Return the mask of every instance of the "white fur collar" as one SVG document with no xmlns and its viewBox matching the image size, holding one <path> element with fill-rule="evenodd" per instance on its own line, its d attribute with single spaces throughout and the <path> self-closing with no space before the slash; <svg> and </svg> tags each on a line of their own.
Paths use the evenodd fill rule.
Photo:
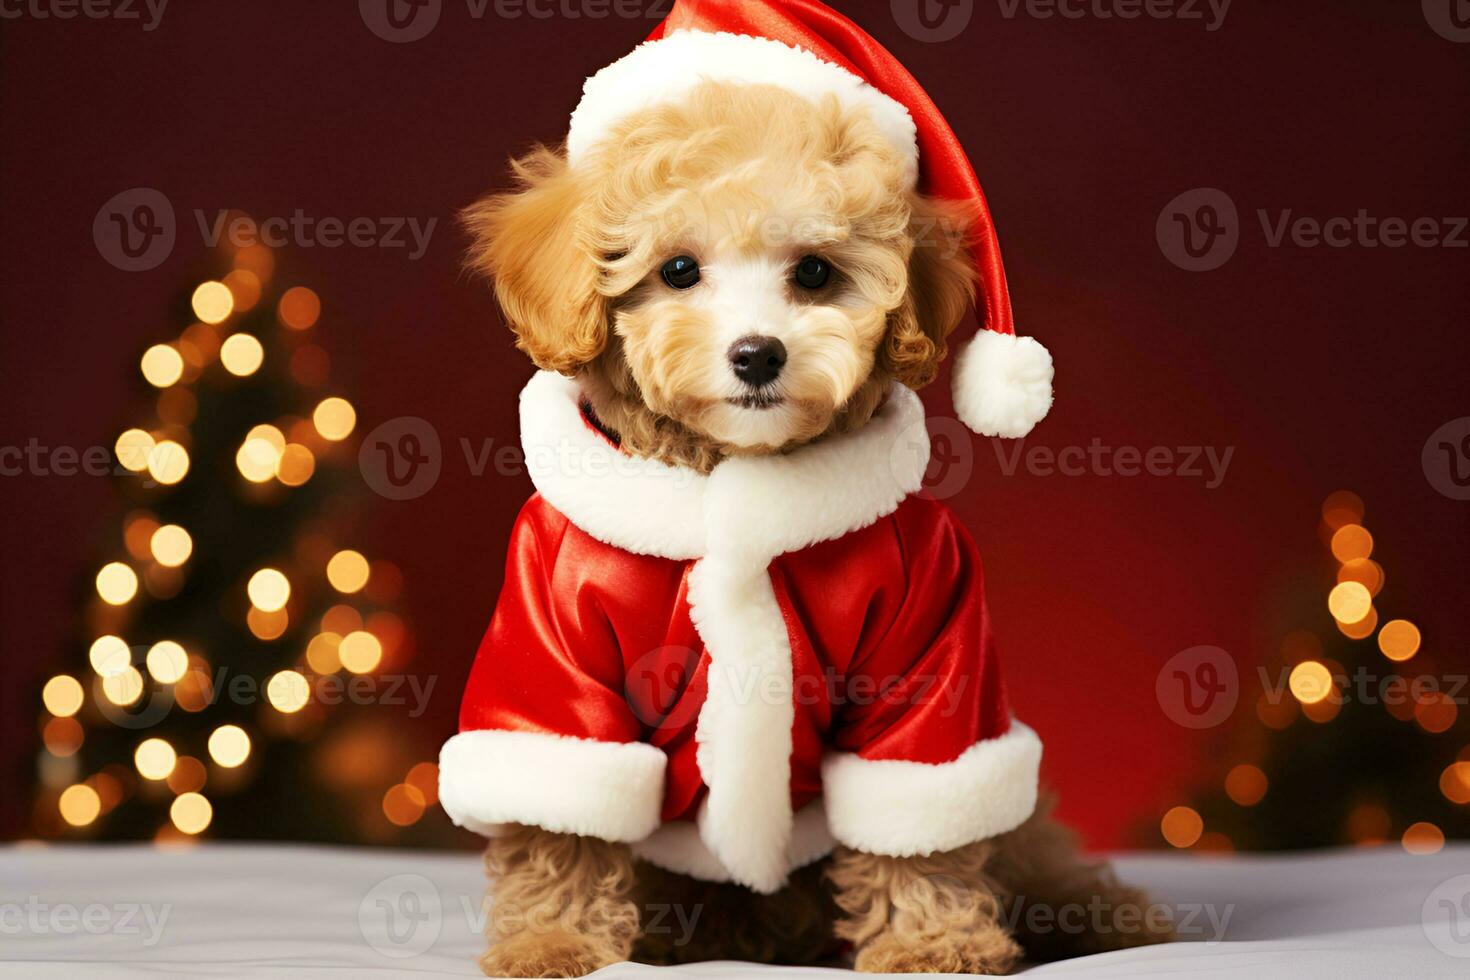
<svg viewBox="0 0 1470 980">
<path fill-rule="evenodd" d="M 912 391 L 896 383 L 884 408 L 864 428 L 781 455 L 729 459 L 709 474 L 623 454 L 584 422 L 578 382 L 551 372 L 540 372 L 525 386 L 520 401 L 522 443 L 532 481 L 542 496 L 582 531 L 601 541 L 634 553 L 685 560 L 729 549 L 749 559 L 767 559 L 860 529 L 893 512 L 904 498 L 918 490 L 930 456 L 922 403 Z"/>
</svg>

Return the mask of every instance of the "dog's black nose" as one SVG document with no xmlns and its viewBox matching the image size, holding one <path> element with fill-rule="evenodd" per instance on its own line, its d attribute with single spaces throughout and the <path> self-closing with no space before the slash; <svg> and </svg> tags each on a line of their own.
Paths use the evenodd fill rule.
<svg viewBox="0 0 1470 980">
<path fill-rule="evenodd" d="M 742 381 L 754 387 L 760 387 L 775 381 L 787 360 L 786 349 L 781 341 L 775 337 L 754 335 L 741 338 L 731 345 L 727 353 L 734 374 Z"/>
</svg>

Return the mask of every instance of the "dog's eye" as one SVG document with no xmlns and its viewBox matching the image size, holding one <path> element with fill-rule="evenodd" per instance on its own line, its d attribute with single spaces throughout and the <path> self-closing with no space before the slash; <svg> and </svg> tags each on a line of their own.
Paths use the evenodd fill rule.
<svg viewBox="0 0 1470 980">
<path fill-rule="evenodd" d="M 686 255 L 680 255 L 669 260 L 662 266 L 661 271 L 662 278 L 670 287 L 681 290 L 690 288 L 699 282 L 700 278 L 699 266 L 693 257 Z"/>
<path fill-rule="evenodd" d="M 831 266 L 824 260 L 815 256 L 805 256 L 798 263 L 794 272 L 794 278 L 797 284 L 806 289 L 819 289 L 827 283 L 831 273 Z"/>
</svg>

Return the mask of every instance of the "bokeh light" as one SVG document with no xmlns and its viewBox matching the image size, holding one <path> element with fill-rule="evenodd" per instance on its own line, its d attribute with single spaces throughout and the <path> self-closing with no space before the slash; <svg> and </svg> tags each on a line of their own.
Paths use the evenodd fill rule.
<svg viewBox="0 0 1470 980">
<path fill-rule="evenodd" d="M 309 288 L 302 286 L 296 286 L 284 291 L 277 308 L 278 318 L 283 325 L 294 330 L 305 330 L 317 323 L 321 310 L 321 303 L 317 294 Z"/>
<path fill-rule="evenodd" d="M 1175 806 L 1165 813 L 1161 821 L 1161 831 L 1164 838 L 1171 846 L 1178 848 L 1189 848 L 1199 840 L 1204 830 L 1203 820 L 1197 811 L 1187 806 Z"/>
<path fill-rule="evenodd" d="M 150 476 L 158 483 L 164 485 L 174 485 L 181 481 L 189 471 L 190 461 L 188 453 L 184 446 L 173 440 L 166 439 L 156 443 L 148 452 L 146 465 Z"/>
<path fill-rule="evenodd" d="M 162 738 L 152 737 L 139 744 L 134 754 L 135 765 L 140 775 L 149 780 L 163 780 L 172 772 L 177 758 L 176 752 L 171 744 Z"/>
<path fill-rule="evenodd" d="M 193 835 L 203 832 L 210 824 L 213 813 L 212 806 L 207 798 L 196 792 L 186 792 L 176 798 L 170 808 L 170 817 L 174 826 L 183 833 Z"/>
<path fill-rule="evenodd" d="M 1441 774 L 1439 785 L 1441 792 L 1450 802 L 1461 805 L 1470 803 L 1470 761 L 1456 761 L 1445 768 Z"/>
<path fill-rule="evenodd" d="M 385 794 L 382 803 L 382 809 L 385 816 L 394 825 L 402 827 L 409 826 L 422 817 L 427 802 L 419 789 L 405 783 L 392 786 Z"/>
<path fill-rule="evenodd" d="M 237 725 L 227 724 L 216 728 L 211 734 L 208 741 L 208 750 L 211 757 L 218 765 L 227 768 L 237 767 L 245 762 L 251 752 L 251 744 L 248 734 Z"/>
<path fill-rule="evenodd" d="M 1297 665 L 1292 669 L 1289 679 L 1289 685 L 1293 695 L 1303 704 L 1314 704 L 1327 698 L 1333 687 L 1333 678 L 1328 668 L 1319 661 L 1308 660 Z"/>
<path fill-rule="evenodd" d="M 356 411 L 347 400 L 334 396 L 322 400 L 316 407 L 313 413 L 313 424 L 322 437 L 330 441 L 339 441 L 346 438 L 354 429 L 356 421 Z"/>
<path fill-rule="evenodd" d="M 1420 821 L 1410 825 L 1403 833 L 1401 840 L 1404 850 L 1413 855 L 1428 855 L 1438 853 L 1445 845 L 1445 836 L 1441 829 L 1433 823 Z"/>
<path fill-rule="evenodd" d="M 71 675 L 58 675 L 50 678 L 43 689 L 42 698 L 46 710 L 56 717 L 69 717 L 80 711 L 84 698 L 84 691 L 80 683 Z"/>
<path fill-rule="evenodd" d="M 1249 764 L 1240 764 L 1233 767 L 1226 776 L 1225 787 L 1228 796 L 1236 803 L 1242 806 L 1252 806 L 1260 802 L 1269 787 L 1266 775 L 1259 767 Z"/>
<path fill-rule="evenodd" d="M 236 333 L 225 339 L 220 348 L 220 356 L 221 362 L 229 373 L 242 377 L 251 375 L 259 369 L 264 360 L 264 350 L 259 340 L 250 334 Z"/>
<path fill-rule="evenodd" d="M 107 564 L 98 572 L 95 582 L 98 594 L 106 602 L 113 605 L 121 605 L 130 601 L 136 594 L 138 586 L 138 578 L 133 569 L 125 563 L 115 561 Z"/>
<path fill-rule="evenodd" d="M 253 605 L 264 612 L 275 612 L 285 607 L 290 597 L 291 589 L 289 581 L 283 573 L 277 569 L 268 567 L 257 570 L 251 577 L 247 585 L 247 593 Z"/>
<path fill-rule="evenodd" d="M 1339 623 L 1357 623 L 1366 618 L 1372 608 L 1372 597 L 1368 589 L 1362 583 L 1349 581 L 1340 583 L 1333 587 L 1328 598 L 1329 611 Z"/>
<path fill-rule="evenodd" d="M 222 282 L 210 280 L 200 284 L 192 294 L 191 305 L 195 316 L 203 322 L 211 325 L 220 323 L 229 317 L 234 307 L 234 298 L 230 289 Z"/>
<path fill-rule="evenodd" d="M 98 637 L 91 645 L 89 651 L 89 661 L 95 672 L 102 677 L 112 676 L 125 670 L 131 664 L 131 652 L 127 643 L 120 637 L 109 634 Z"/>
<path fill-rule="evenodd" d="M 315 457 L 307 447 L 298 443 L 292 443 L 285 446 L 275 463 L 274 474 L 283 485 L 291 487 L 301 486 L 311 478 L 315 469 Z"/>
<path fill-rule="evenodd" d="M 1349 524 L 1336 529 L 1331 540 L 1331 550 L 1335 558 L 1340 562 L 1346 562 L 1370 558 L 1373 547 L 1373 538 L 1366 528 L 1356 524 Z"/>
<path fill-rule="evenodd" d="M 119 464 L 131 472 L 139 473 L 147 470 L 149 455 L 156 442 L 150 433 L 140 429 L 132 428 L 121 433 L 115 443 L 114 448 Z"/>
<path fill-rule="evenodd" d="M 95 821 L 101 811 L 101 801 L 99 795 L 92 787 L 82 784 L 74 784 L 66 788 L 60 795 L 58 802 L 58 810 L 63 820 L 68 824 L 75 827 L 83 827 Z"/>
<path fill-rule="evenodd" d="M 164 640 L 156 643 L 147 651 L 146 664 L 149 674 L 160 683 L 175 683 L 183 677 L 188 667 L 188 657 L 183 647 L 175 641 Z"/>
<path fill-rule="evenodd" d="M 367 583 L 370 571 L 369 563 L 362 554 L 354 550 L 347 549 L 337 552 L 328 562 L 326 572 L 329 582 L 337 591 L 349 594 L 359 592 Z"/>
<path fill-rule="evenodd" d="M 107 700 L 120 707 L 126 707 L 136 702 L 141 696 L 144 686 L 142 675 L 135 667 L 129 665 L 114 673 L 106 675 L 101 679 L 103 693 Z"/>
<path fill-rule="evenodd" d="M 183 565 L 192 555 L 193 545 L 192 538 L 184 528 L 176 524 L 162 525 L 150 537 L 150 549 L 153 556 L 160 564 L 171 568 Z"/>
<path fill-rule="evenodd" d="M 165 344 L 160 344 L 149 347 L 140 360 L 140 369 L 146 381 L 157 388 L 166 388 L 179 381 L 183 373 L 184 361 L 177 349 Z"/>
<path fill-rule="evenodd" d="M 1381 652 L 1390 660 L 1401 662 L 1411 659 L 1420 649 L 1421 635 L 1419 630 L 1410 620 L 1396 619 L 1384 624 L 1378 635 L 1378 644 Z"/>
<path fill-rule="evenodd" d="M 352 631 L 344 636 L 338 648 L 337 653 L 343 667 L 353 673 L 362 674 L 370 672 L 378 666 L 382 658 L 382 647 L 378 637 L 364 630 Z"/>
<path fill-rule="evenodd" d="M 286 714 L 294 713 L 300 710 L 307 704 L 309 697 L 309 686 L 304 676 L 295 670 L 283 670 L 269 677 L 266 688 L 267 699 L 276 710 Z"/>
</svg>

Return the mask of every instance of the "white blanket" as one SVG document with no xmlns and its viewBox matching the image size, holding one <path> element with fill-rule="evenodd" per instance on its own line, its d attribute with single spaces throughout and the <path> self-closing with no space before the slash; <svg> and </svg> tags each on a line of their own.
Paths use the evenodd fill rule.
<svg viewBox="0 0 1470 980">
<path fill-rule="evenodd" d="M 307 978 L 477 976 L 483 878 L 475 855 L 298 846 L 208 844 L 184 850 L 142 846 L 22 846 L 0 849 L 0 978 L 284 977 Z M 1281 980 L 1470 977 L 1470 846 L 1461 845 L 1428 857 L 1409 856 L 1395 847 L 1275 857 L 1124 856 L 1116 861 L 1123 876 L 1147 888 L 1185 934 L 1183 942 L 1035 966 L 1026 972 L 1037 977 L 1211 977 Z M 832 980 L 842 971 L 708 963 L 674 970 L 622 964 L 598 972 L 600 980 L 823 977 Z"/>
</svg>

